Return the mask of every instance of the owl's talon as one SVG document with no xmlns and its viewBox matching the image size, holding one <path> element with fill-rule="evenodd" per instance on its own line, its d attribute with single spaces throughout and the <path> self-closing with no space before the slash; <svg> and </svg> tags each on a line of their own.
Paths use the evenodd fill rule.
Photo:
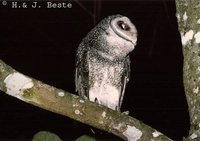
<svg viewBox="0 0 200 141">
<path fill-rule="evenodd" d="M 83 99 L 88 100 L 88 97 L 84 95 L 83 94 Z"/>
<path fill-rule="evenodd" d="M 120 112 L 120 108 L 117 106 L 116 105 L 115 110 Z"/>
<path fill-rule="evenodd" d="M 127 115 L 129 115 L 130 112 L 129 111 L 125 111 L 123 112 L 122 113 L 122 114 Z"/>
</svg>

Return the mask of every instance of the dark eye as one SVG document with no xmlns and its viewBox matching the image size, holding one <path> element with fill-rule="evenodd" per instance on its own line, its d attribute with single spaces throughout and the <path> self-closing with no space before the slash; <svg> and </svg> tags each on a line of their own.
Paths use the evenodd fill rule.
<svg viewBox="0 0 200 141">
<path fill-rule="evenodd" d="M 118 21 L 117 23 L 119 27 L 123 30 L 128 31 L 130 30 L 130 28 L 126 23 L 122 21 Z"/>
</svg>

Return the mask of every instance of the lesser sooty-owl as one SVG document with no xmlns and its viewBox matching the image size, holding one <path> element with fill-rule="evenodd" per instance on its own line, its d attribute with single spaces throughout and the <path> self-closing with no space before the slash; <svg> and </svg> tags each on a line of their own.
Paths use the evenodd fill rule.
<svg viewBox="0 0 200 141">
<path fill-rule="evenodd" d="M 86 36 L 82 41 L 79 46 L 77 51 L 76 62 L 76 69 L 75 80 L 76 90 L 80 96 L 87 98 L 91 101 L 94 101 L 98 103 L 108 107 L 114 110 L 120 111 L 120 109 L 124 95 L 126 85 L 129 80 L 130 76 L 130 63 L 129 54 L 134 48 L 136 44 L 137 38 L 137 30 L 134 24 L 127 17 L 120 15 L 114 15 L 106 18 L 99 22 Z"/>
</svg>

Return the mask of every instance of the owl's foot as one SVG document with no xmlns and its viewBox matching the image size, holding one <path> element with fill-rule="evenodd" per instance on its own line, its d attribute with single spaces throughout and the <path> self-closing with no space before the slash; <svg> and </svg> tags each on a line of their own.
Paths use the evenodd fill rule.
<svg viewBox="0 0 200 141">
<path fill-rule="evenodd" d="M 122 114 L 127 115 L 129 115 L 129 111 L 126 111 L 122 112 Z"/>
<path fill-rule="evenodd" d="M 83 99 L 88 100 L 88 97 L 84 95 L 83 94 Z"/>
<path fill-rule="evenodd" d="M 115 109 L 116 111 L 120 112 L 120 110 L 119 106 L 116 106 Z"/>
</svg>

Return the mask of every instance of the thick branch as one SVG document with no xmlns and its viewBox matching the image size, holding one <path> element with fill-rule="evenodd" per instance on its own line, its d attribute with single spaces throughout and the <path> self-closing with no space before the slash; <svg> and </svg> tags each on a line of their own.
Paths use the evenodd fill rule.
<svg viewBox="0 0 200 141">
<path fill-rule="evenodd" d="M 200 4 L 199 0 L 176 0 L 177 12 L 177 20 L 178 18 L 179 29 L 181 36 L 183 48 L 184 62 L 183 75 L 185 91 L 187 99 L 189 109 L 190 119 L 190 133 L 189 140 L 193 139 L 194 140 L 200 140 Z"/>
<path fill-rule="evenodd" d="M 34 105 L 53 112 L 66 116 L 81 122 L 106 131 L 114 134 L 126 140 L 131 141 L 141 140 L 146 141 L 152 140 L 157 141 L 169 141 L 170 139 L 154 129 L 135 119 L 131 117 L 108 108 L 89 101 L 82 98 L 76 95 L 71 94 L 62 90 L 48 85 L 24 75 L 16 71 L 2 61 L 0 59 L 0 90 L 4 91 L 4 92 L 21 100 Z"/>
</svg>

